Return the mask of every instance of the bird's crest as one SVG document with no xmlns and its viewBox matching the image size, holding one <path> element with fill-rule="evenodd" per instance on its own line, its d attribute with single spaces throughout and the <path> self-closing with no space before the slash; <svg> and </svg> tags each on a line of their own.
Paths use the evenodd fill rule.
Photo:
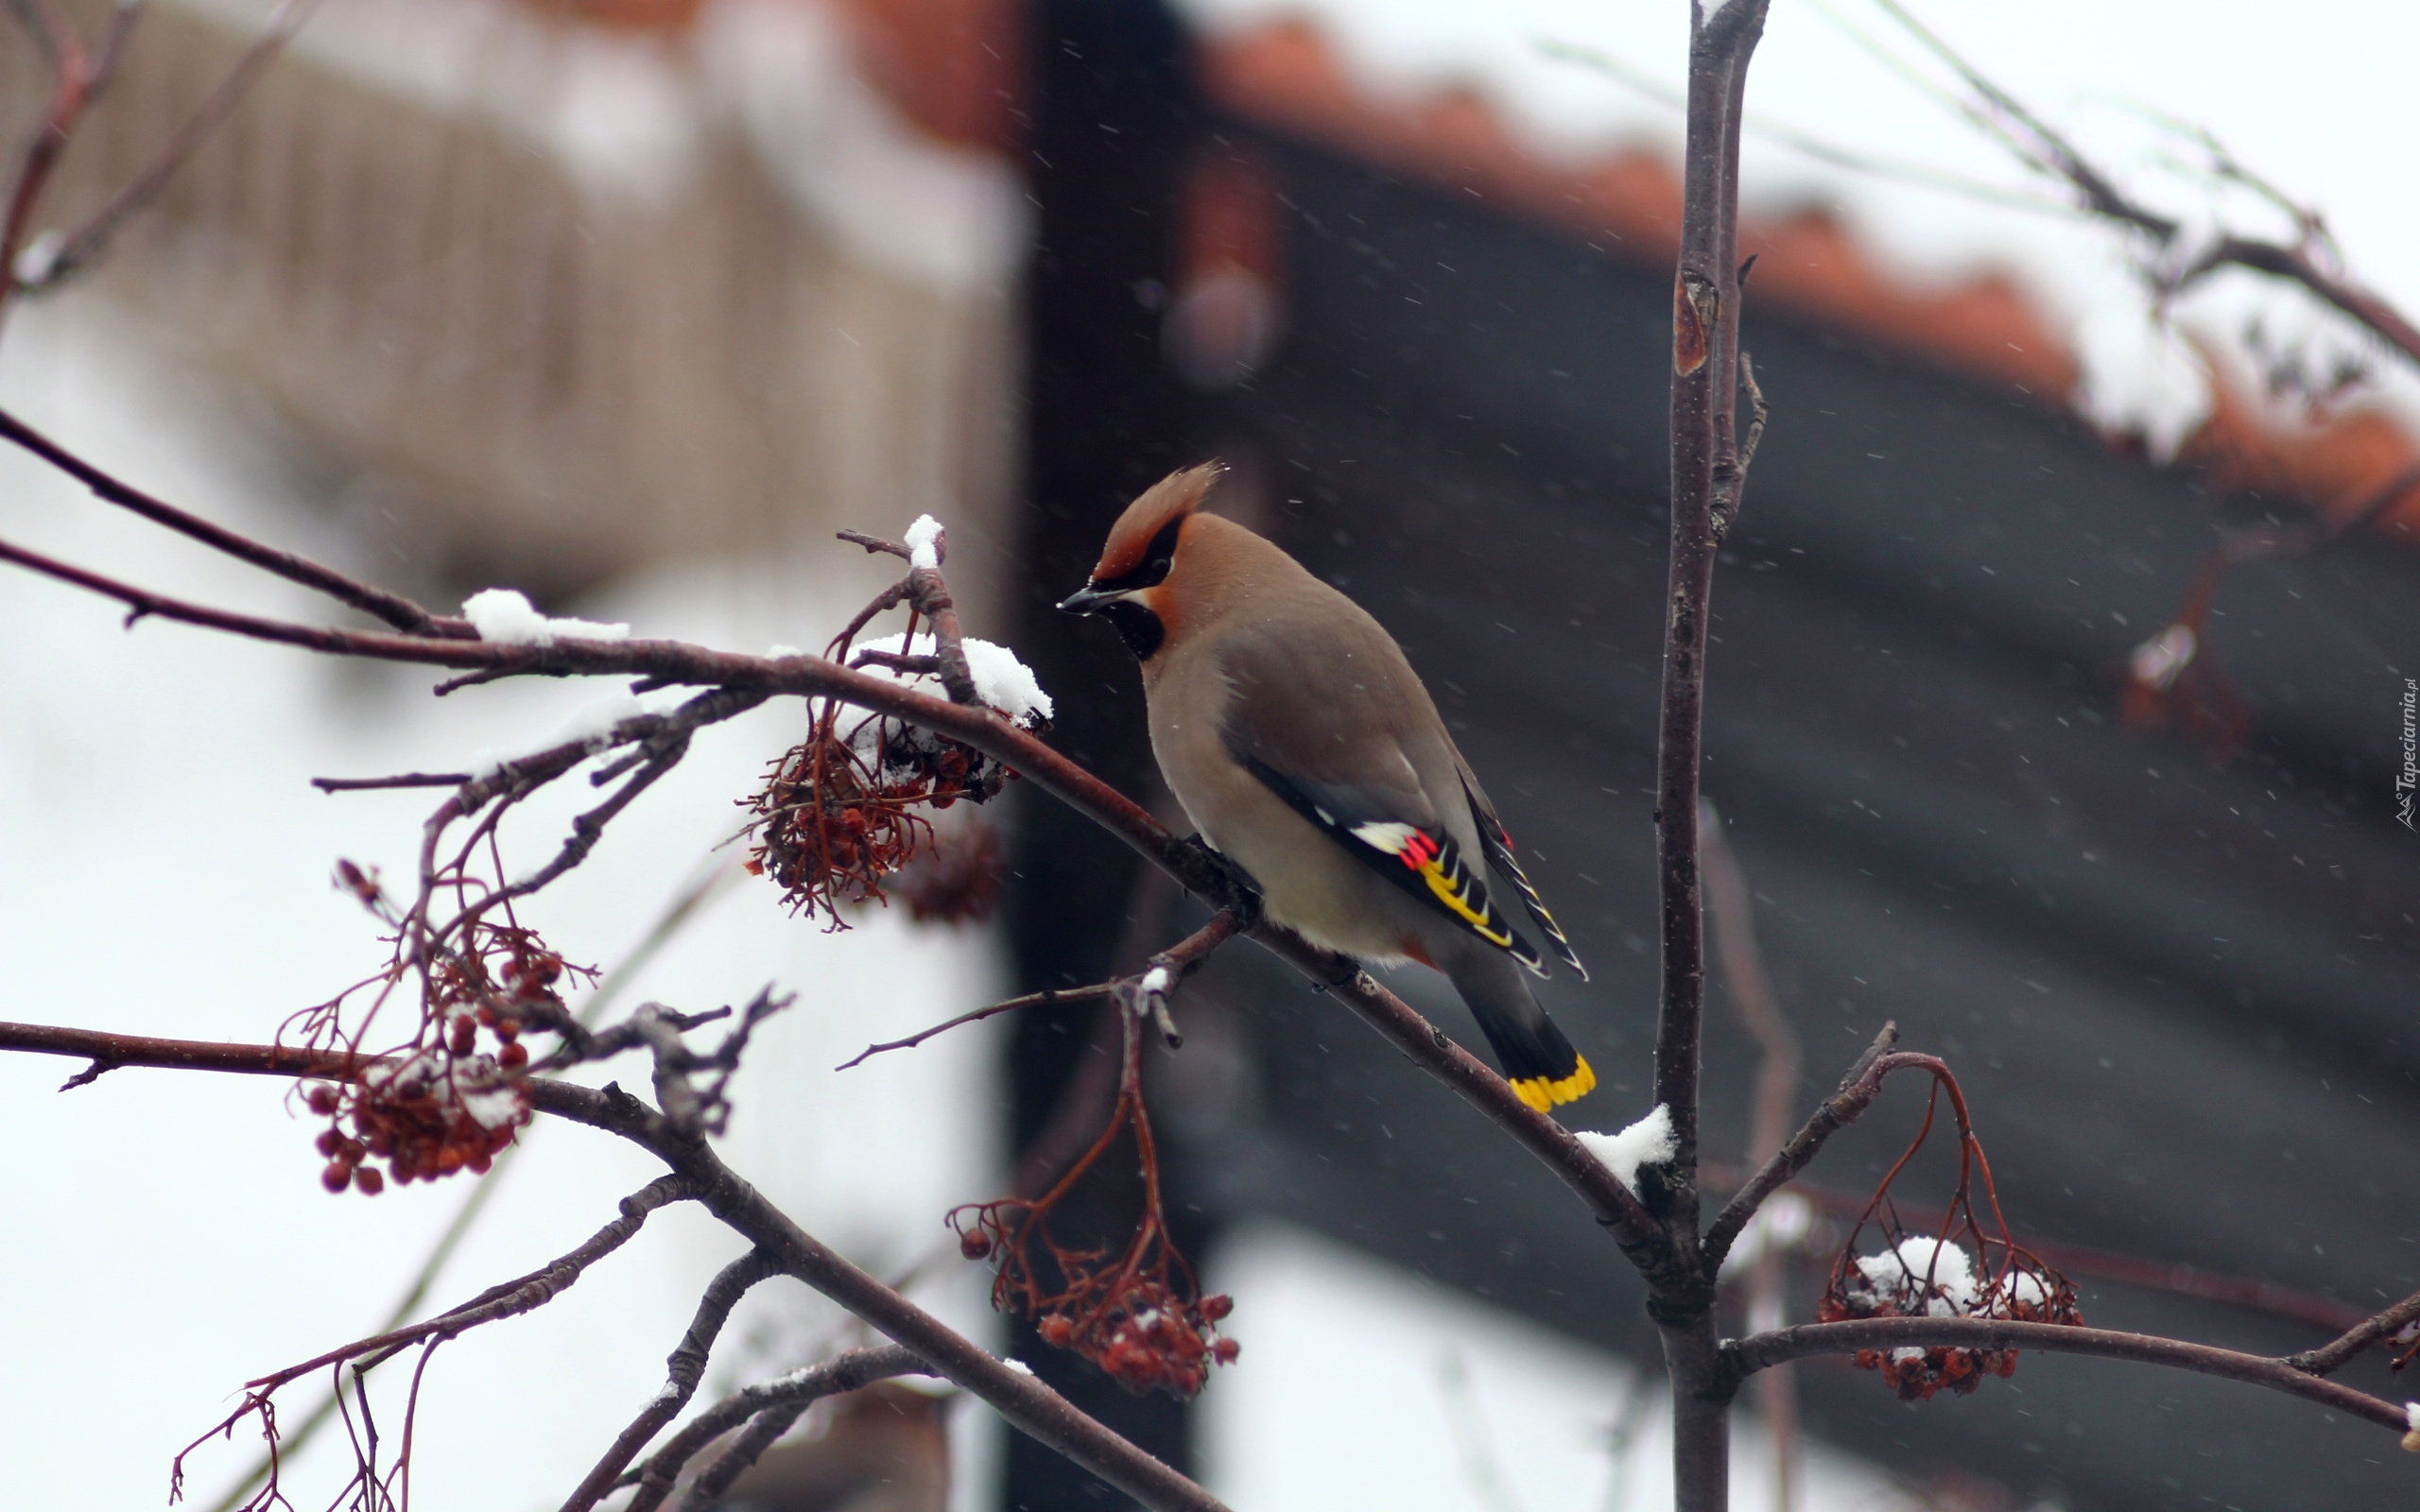
<svg viewBox="0 0 2420 1512">
<path fill-rule="evenodd" d="M 1096 585 L 1120 581 L 1144 570 L 1150 559 L 1157 538 L 1199 508 L 1213 483 L 1225 472 L 1225 465 L 1215 459 L 1170 474 L 1145 491 L 1127 507 L 1110 532 L 1101 557 L 1090 578 Z"/>
</svg>

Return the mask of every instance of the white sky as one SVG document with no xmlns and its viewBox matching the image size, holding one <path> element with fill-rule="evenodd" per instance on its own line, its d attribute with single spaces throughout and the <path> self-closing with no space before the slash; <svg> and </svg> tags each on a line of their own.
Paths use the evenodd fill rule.
<svg viewBox="0 0 2420 1512">
<path fill-rule="evenodd" d="M 2040 0 L 2011 6 L 1915 0 L 1913 12 L 1997 81 L 2073 137 L 2154 207 L 2192 221 L 2222 213 L 2210 193 L 2153 162 L 2173 146 L 2141 113 L 2159 112 L 2214 129 L 2240 162 L 2326 215 L 2356 274 L 2408 311 L 2420 307 L 2420 197 L 2411 150 L 2410 61 L 2420 55 L 2420 6 L 2368 0 L 2297 12 L 2247 0 Z M 1679 112 L 1595 70 L 1544 55 L 1543 39 L 1594 47 L 1677 88 L 1684 77 L 1687 14 L 1682 0 L 1181 0 L 1186 11 L 1213 32 L 1292 15 L 1314 18 L 1366 88 L 1412 97 L 1443 85 L 1477 86 L 1542 153 L 1585 158 L 1624 144 L 1647 144 L 1678 162 Z M 2100 322 L 2086 343 L 2111 417 L 2175 425 L 2190 420 L 2189 396 L 2176 393 L 2175 350 L 2134 332 L 2142 306 L 2108 232 L 2070 219 L 2007 208 L 1830 166 L 1752 133 L 1743 154 L 1743 194 L 1752 214 L 1822 203 L 1842 215 L 1878 263 L 1941 278 L 1994 267 L 2017 274 L 2057 331 Z M 1839 145 L 2014 188 L 2038 187 L 1996 146 L 1872 56 L 1852 28 L 1941 76 L 1873 0 L 1776 0 L 1750 73 L 1749 110 Z M 2317 320 L 2301 299 L 2244 275 L 2227 275 L 2179 312 L 2195 332 L 2232 340 L 2250 308 L 2267 309 L 2272 330 Z M 2405 417 L 2420 417 L 2420 382 L 2390 357 L 2390 401 Z M 2223 209 L 2231 226 L 2273 233 L 2276 218 L 2237 198 Z"/>
</svg>

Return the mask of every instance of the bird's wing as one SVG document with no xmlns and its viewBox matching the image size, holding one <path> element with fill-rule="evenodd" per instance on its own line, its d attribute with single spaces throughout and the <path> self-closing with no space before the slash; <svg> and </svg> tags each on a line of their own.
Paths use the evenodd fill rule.
<svg viewBox="0 0 2420 1512">
<path fill-rule="evenodd" d="M 1542 976 L 1545 960 L 1499 912 L 1424 785 L 1401 738 L 1408 711 L 1433 719 L 1426 695 L 1392 643 L 1330 632 L 1314 639 L 1271 628 L 1233 636 L 1218 654 L 1232 691 L 1219 731 L 1229 753 L 1274 794 L 1384 879 Z"/>
<path fill-rule="evenodd" d="M 1547 908 L 1545 902 L 1513 855 L 1513 841 L 1468 765 L 1456 750 L 1455 758 L 1461 783 L 1477 820 L 1481 848 L 1492 869 L 1503 880 L 1509 880 L 1520 896 L 1527 910 L 1541 929 L 1556 957 L 1571 968 L 1583 982 L 1589 978 L 1586 969 Z"/>
</svg>

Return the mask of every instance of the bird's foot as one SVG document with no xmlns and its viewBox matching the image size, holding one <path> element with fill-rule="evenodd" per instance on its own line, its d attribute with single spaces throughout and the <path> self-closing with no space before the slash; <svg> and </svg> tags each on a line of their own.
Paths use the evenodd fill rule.
<svg viewBox="0 0 2420 1512">
<path fill-rule="evenodd" d="M 1248 935 L 1261 923 L 1263 916 L 1263 895 L 1259 885 L 1245 869 L 1197 833 L 1188 836 L 1182 842 L 1201 854 L 1222 881 L 1220 904 L 1236 919 L 1236 933 Z"/>
</svg>

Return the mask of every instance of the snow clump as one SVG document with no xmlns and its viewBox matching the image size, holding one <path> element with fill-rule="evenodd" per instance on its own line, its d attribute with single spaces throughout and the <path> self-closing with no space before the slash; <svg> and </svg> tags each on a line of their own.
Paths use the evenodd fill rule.
<svg viewBox="0 0 2420 1512">
<path fill-rule="evenodd" d="M 1577 1132 L 1577 1140 L 1635 1194 L 1637 1171 L 1644 1165 L 1668 1163 L 1677 1152 L 1677 1141 L 1668 1106 L 1658 1104 L 1650 1114 L 1615 1134 L 1588 1131 Z"/>
<path fill-rule="evenodd" d="M 523 593 L 510 589 L 493 588 L 474 594 L 462 604 L 462 616 L 471 623 L 482 640 L 493 644 L 551 645 L 560 638 L 596 640 L 624 640 L 631 635 L 628 623 L 607 624 L 572 618 L 551 618 L 538 612 Z"/>
</svg>

